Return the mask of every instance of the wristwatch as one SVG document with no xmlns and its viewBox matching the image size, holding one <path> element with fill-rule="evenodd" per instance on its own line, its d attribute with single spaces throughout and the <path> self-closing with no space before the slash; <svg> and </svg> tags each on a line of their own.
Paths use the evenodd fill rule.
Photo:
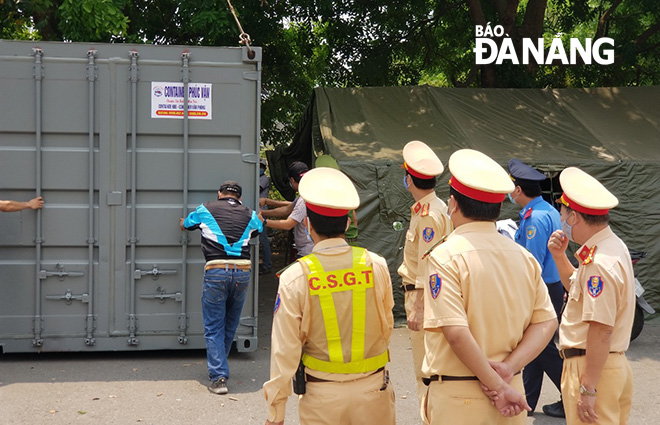
<svg viewBox="0 0 660 425">
<path fill-rule="evenodd" d="M 584 385 L 581 385 L 579 388 L 579 392 L 581 395 L 585 395 L 591 397 L 596 397 L 597 395 L 597 389 L 596 391 L 595 387 L 593 391 L 589 391 Z"/>
<path fill-rule="evenodd" d="M 262 221 L 263 226 L 266 226 L 267 222 L 267 218 L 264 218 L 263 223 Z"/>
</svg>

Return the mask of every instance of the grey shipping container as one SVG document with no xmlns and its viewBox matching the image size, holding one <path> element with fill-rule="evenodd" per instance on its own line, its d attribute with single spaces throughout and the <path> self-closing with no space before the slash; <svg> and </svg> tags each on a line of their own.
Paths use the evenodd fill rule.
<svg viewBox="0 0 660 425">
<path fill-rule="evenodd" d="M 199 232 L 180 232 L 178 220 L 204 201 L 213 200 L 222 181 L 232 179 L 243 184 L 243 203 L 254 210 L 258 200 L 261 52 L 260 48 L 214 48 L 117 44 L 39 43 L 0 40 L 0 199 L 26 200 L 41 195 L 46 201 L 43 209 L 0 214 L 0 350 L 6 352 L 57 351 L 108 351 L 205 348 L 200 305 L 203 269 Z M 239 351 L 254 351 L 257 346 L 258 273 L 252 273 L 252 283 L 235 340 Z M 258 237 L 250 242 L 254 260 L 258 255 Z"/>
</svg>

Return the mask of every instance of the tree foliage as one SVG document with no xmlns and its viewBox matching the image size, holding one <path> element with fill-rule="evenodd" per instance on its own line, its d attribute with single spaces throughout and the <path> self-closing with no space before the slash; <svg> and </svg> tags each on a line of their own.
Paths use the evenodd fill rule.
<svg viewBox="0 0 660 425">
<path fill-rule="evenodd" d="M 408 0 L 404 2 L 386 2 L 365 0 L 234 0 L 233 4 L 243 27 L 255 45 L 264 47 L 263 68 L 262 139 L 268 143 L 279 144 L 290 140 L 298 120 L 309 101 L 312 89 L 317 86 L 357 86 L 426 84 L 453 87 L 572 87 L 650 85 L 660 84 L 660 3 L 656 0 Z M 237 45 L 239 32 L 225 0 L 4 0 L 0 0 L 0 31 L 2 38 L 199 45 L 211 46 Z M 489 24 L 501 25 L 518 48 L 523 38 L 543 38 L 547 43 L 559 33 L 563 40 L 607 37 L 614 38 L 616 59 L 613 65 L 475 65 L 475 25 Z"/>
</svg>

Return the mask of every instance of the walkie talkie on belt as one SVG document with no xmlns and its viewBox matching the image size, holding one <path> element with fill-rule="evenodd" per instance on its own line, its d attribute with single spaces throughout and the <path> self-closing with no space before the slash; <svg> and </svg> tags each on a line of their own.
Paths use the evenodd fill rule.
<svg viewBox="0 0 660 425">
<path fill-rule="evenodd" d="M 292 381 L 293 385 L 293 392 L 298 395 L 302 395 L 306 393 L 306 389 L 305 368 L 301 359 L 298 368 L 294 376 Z"/>
</svg>

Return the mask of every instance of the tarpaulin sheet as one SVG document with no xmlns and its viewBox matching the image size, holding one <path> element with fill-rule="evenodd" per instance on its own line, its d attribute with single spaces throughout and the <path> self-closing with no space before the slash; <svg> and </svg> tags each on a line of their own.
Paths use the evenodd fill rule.
<svg viewBox="0 0 660 425">
<path fill-rule="evenodd" d="M 660 310 L 660 143 L 660 87 L 571 89 L 454 89 L 417 86 L 413 87 L 317 88 L 299 131 L 291 145 L 279 148 L 271 154 L 272 160 L 287 164 L 297 159 L 313 165 L 315 157 L 325 153 L 333 156 L 358 189 L 362 203 L 358 210 L 359 233 L 358 240 L 361 245 L 384 256 L 388 261 L 395 288 L 401 283 L 396 271 L 402 260 L 402 248 L 413 199 L 403 187 L 402 148 L 410 140 L 420 140 L 431 146 L 445 165 L 452 152 L 464 148 L 476 149 L 490 156 L 504 166 L 514 157 L 554 176 L 567 166 L 577 166 L 595 177 L 619 198 L 620 205 L 611 212 L 611 226 L 631 249 L 647 251 L 649 255 L 636 266 L 637 275 L 647 290 L 645 296 L 652 306 Z M 442 199 L 447 199 L 449 174 L 447 169 L 439 179 L 436 191 Z M 500 218 L 518 219 L 517 208 L 506 201 Z M 397 290 L 397 316 L 401 317 L 403 310 Z M 403 231 L 394 230 L 397 222 L 403 223 Z M 562 190 L 555 186 L 554 195 Z"/>
</svg>

